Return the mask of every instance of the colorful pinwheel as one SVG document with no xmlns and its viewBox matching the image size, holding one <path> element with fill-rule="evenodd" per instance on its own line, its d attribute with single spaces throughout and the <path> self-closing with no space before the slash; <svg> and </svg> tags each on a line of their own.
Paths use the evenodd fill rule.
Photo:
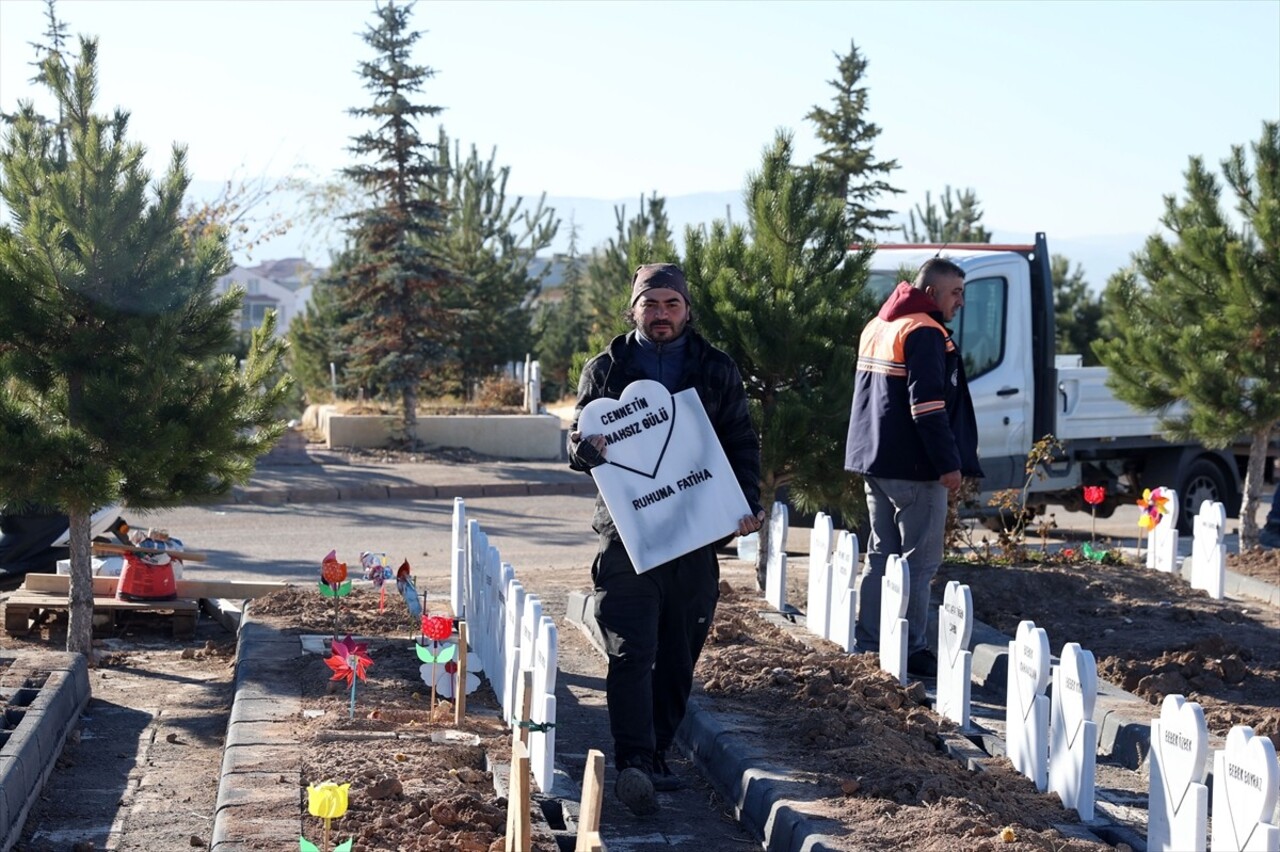
<svg viewBox="0 0 1280 852">
<path fill-rule="evenodd" d="M 385 581 L 393 577 L 386 554 L 379 552 L 366 552 L 360 553 L 360 559 L 364 572 L 364 577 L 372 582 L 373 586 L 379 590 L 379 597 L 378 610 L 380 614 L 384 611 L 386 590 L 384 585 Z"/>
<path fill-rule="evenodd" d="M 411 616 L 416 618 L 422 616 L 422 605 L 412 578 L 410 566 L 406 558 L 396 572 L 396 582 L 398 590 L 408 607 Z"/>
<path fill-rule="evenodd" d="M 347 812 L 350 783 L 338 784 L 327 781 L 317 785 L 308 785 L 308 810 L 310 814 L 324 820 L 324 851 L 329 852 L 330 821 L 341 817 Z M 300 836 L 300 852 L 321 852 L 320 847 Z M 335 848 L 332 852 L 350 852 L 353 844 L 353 837 Z"/>
<path fill-rule="evenodd" d="M 366 669 L 374 663 L 367 653 L 367 643 L 356 643 L 349 634 L 343 640 L 334 640 L 331 645 L 332 655 L 325 659 L 325 663 L 334 671 L 331 681 L 345 680 L 350 690 L 350 702 L 349 717 L 354 719 L 354 710 L 356 695 L 356 679 L 366 680 Z"/>
<path fill-rule="evenodd" d="M 1139 527 L 1144 530 L 1149 530 L 1154 528 L 1168 511 L 1169 499 L 1164 493 L 1162 488 L 1145 489 L 1142 498 L 1136 502 L 1143 511 L 1139 519 Z"/>
</svg>

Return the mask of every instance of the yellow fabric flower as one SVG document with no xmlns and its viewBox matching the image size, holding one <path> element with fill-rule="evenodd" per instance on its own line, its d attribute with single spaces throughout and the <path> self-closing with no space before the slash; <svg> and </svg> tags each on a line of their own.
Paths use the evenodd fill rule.
<svg viewBox="0 0 1280 852">
<path fill-rule="evenodd" d="M 308 785 L 308 809 L 310 814 L 319 818 L 328 819 L 340 818 L 346 813 L 348 806 L 348 794 L 350 783 L 338 784 L 326 781 L 318 785 Z"/>
</svg>

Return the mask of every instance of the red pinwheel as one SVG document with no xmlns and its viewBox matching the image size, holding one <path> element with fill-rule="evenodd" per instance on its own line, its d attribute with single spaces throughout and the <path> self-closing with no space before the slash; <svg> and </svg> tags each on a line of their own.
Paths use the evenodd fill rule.
<svg viewBox="0 0 1280 852">
<path fill-rule="evenodd" d="M 374 663 L 367 653 L 367 644 L 354 641 L 350 634 L 343 639 L 333 641 L 331 647 L 332 655 L 324 661 L 334 672 L 331 681 L 345 680 L 350 690 L 349 717 L 353 719 L 356 696 L 356 679 L 366 680 L 366 669 Z"/>
</svg>

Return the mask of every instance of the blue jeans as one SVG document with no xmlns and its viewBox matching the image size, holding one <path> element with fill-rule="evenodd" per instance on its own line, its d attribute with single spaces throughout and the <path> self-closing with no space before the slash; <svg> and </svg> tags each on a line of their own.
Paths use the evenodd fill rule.
<svg viewBox="0 0 1280 852">
<path fill-rule="evenodd" d="M 864 476 L 864 484 L 871 527 L 865 562 L 860 574 L 855 642 L 859 651 L 875 651 L 879 650 L 881 583 L 888 555 L 897 554 L 906 558 L 909 567 L 907 620 L 908 624 L 908 655 L 927 648 L 927 632 L 931 582 L 942 562 L 948 495 L 947 489 L 937 481 L 924 482 Z"/>
<path fill-rule="evenodd" d="M 1265 524 L 1266 527 L 1275 531 L 1280 531 L 1280 482 L 1277 482 L 1273 495 L 1271 507 L 1266 517 Z"/>
</svg>

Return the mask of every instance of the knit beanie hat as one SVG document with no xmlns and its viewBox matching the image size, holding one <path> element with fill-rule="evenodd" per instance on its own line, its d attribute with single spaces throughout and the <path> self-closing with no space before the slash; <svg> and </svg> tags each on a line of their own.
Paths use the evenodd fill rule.
<svg viewBox="0 0 1280 852">
<path fill-rule="evenodd" d="M 645 292 L 652 289 L 669 289 L 679 293 L 688 306 L 690 301 L 686 279 L 680 267 L 671 263 L 655 263 L 640 265 L 633 274 L 631 303 L 633 307 Z"/>
</svg>

